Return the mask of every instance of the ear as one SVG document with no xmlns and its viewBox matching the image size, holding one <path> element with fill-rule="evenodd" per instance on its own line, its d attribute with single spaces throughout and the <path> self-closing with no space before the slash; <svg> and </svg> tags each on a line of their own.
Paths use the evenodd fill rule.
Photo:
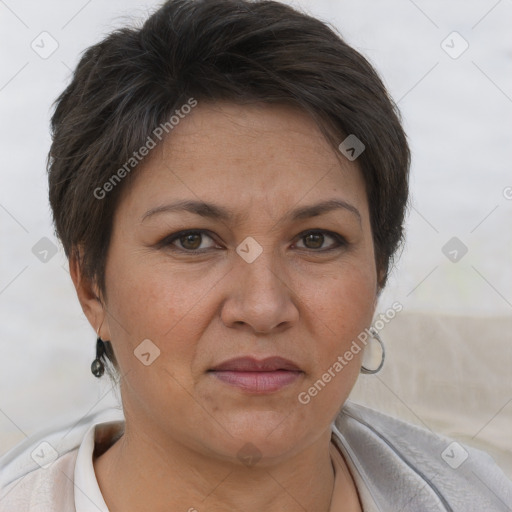
<svg viewBox="0 0 512 512">
<path fill-rule="evenodd" d="M 95 332 L 100 328 L 99 333 L 100 338 L 106 341 L 111 339 L 108 324 L 108 319 L 106 322 L 106 310 L 102 300 L 98 285 L 83 275 L 80 265 L 80 254 L 83 254 L 81 246 L 77 251 L 73 251 L 69 259 L 69 268 L 71 277 L 77 293 L 77 295 L 83 311 Z"/>
<path fill-rule="evenodd" d="M 380 296 L 384 288 L 385 287 L 380 284 L 382 283 L 386 280 L 387 276 L 388 269 L 386 268 L 381 268 L 383 267 L 377 269 L 377 288 L 376 299 L 375 303 L 377 303 L 378 299 Z"/>
</svg>

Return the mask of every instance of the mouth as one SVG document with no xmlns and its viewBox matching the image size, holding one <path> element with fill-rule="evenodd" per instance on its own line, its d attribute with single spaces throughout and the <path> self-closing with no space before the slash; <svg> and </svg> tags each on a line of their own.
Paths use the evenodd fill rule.
<svg viewBox="0 0 512 512">
<path fill-rule="evenodd" d="M 262 360 L 258 360 L 252 357 L 242 357 L 228 360 L 209 370 L 208 373 L 219 380 L 224 383 L 238 388 L 246 392 L 254 394 L 261 394 L 274 392 L 292 384 L 304 374 L 304 373 L 296 364 L 289 360 L 279 357 L 270 357 Z"/>
</svg>

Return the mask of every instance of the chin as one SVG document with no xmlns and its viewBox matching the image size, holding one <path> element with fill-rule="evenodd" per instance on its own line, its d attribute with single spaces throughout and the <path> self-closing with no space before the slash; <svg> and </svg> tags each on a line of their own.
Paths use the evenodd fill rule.
<svg viewBox="0 0 512 512">
<path fill-rule="evenodd" d="M 290 414 L 268 410 L 264 411 L 238 414 L 229 421 L 225 420 L 219 422 L 227 429 L 224 431 L 227 451 L 231 457 L 241 450 L 243 455 L 248 450 L 249 456 L 253 451 L 255 455 L 267 459 L 278 458 L 297 448 L 301 438 L 308 438 L 308 432 L 304 430 L 304 422 L 299 422 Z"/>
</svg>

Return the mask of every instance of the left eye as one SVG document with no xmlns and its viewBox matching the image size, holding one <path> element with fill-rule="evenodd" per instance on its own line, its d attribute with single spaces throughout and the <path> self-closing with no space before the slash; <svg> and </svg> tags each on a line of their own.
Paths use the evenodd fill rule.
<svg viewBox="0 0 512 512">
<path fill-rule="evenodd" d="M 330 238 L 335 241 L 334 245 L 324 250 L 330 250 L 341 246 L 345 244 L 344 238 L 339 235 L 325 231 L 310 231 L 300 235 L 299 240 L 307 241 L 306 249 L 319 249 L 323 244 L 326 238 Z"/>
</svg>

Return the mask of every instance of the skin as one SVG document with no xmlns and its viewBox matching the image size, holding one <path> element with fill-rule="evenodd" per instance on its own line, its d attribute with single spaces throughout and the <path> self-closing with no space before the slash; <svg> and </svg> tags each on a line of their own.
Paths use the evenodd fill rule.
<svg viewBox="0 0 512 512">
<path fill-rule="evenodd" d="M 350 162 L 331 148 L 312 119 L 303 112 L 290 106 L 215 104 L 200 103 L 143 162 L 124 191 L 116 212 L 106 266 L 106 298 L 101 296 L 95 284 L 83 279 L 76 261 L 70 261 L 71 272 L 84 313 L 103 340 L 111 340 L 122 373 L 121 389 L 126 425 L 123 437 L 94 461 L 95 473 L 110 512 L 147 510 L 276 511 L 329 511 L 335 476 L 329 453 L 332 422 L 347 398 L 360 372 L 362 351 L 305 406 L 298 401 L 298 394 L 312 386 L 372 321 L 379 289 L 365 185 L 357 161 Z M 216 379 L 207 370 L 230 358 L 248 355 L 258 358 L 278 355 L 294 361 L 304 373 L 294 382 L 281 390 L 261 395 L 251 394 Z M 232 210 L 236 216 L 228 220 L 209 219 L 189 212 L 160 212 L 141 219 L 152 209 L 183 199 L 208 201 Z M 329 199 L 343 200 L 358 210 L 359 217 L 347 209 L 337 209 L 314 217 L 292 221 L 284 217 L 290 210 Z M 356 489 L 347 466 L 340 476 L 347 511 L 361 510 Z M 250 264 L 237 254 L 236 249 L 249 235 L 259 243 L 263 252 Z M 145 338 L 157 346 L 161 354 L 147 367 L 133 353 Z M 158 244 L 171 234 L 188 229 L 208 230 L 205 235 Z M 248 467 L 236 454 L 249 443 L 261 458 Z M 327 230 L 345 237 L 346 243 L 338 247 L 335 238 L 305 236 L 305 230 Z"/>
</svg>

